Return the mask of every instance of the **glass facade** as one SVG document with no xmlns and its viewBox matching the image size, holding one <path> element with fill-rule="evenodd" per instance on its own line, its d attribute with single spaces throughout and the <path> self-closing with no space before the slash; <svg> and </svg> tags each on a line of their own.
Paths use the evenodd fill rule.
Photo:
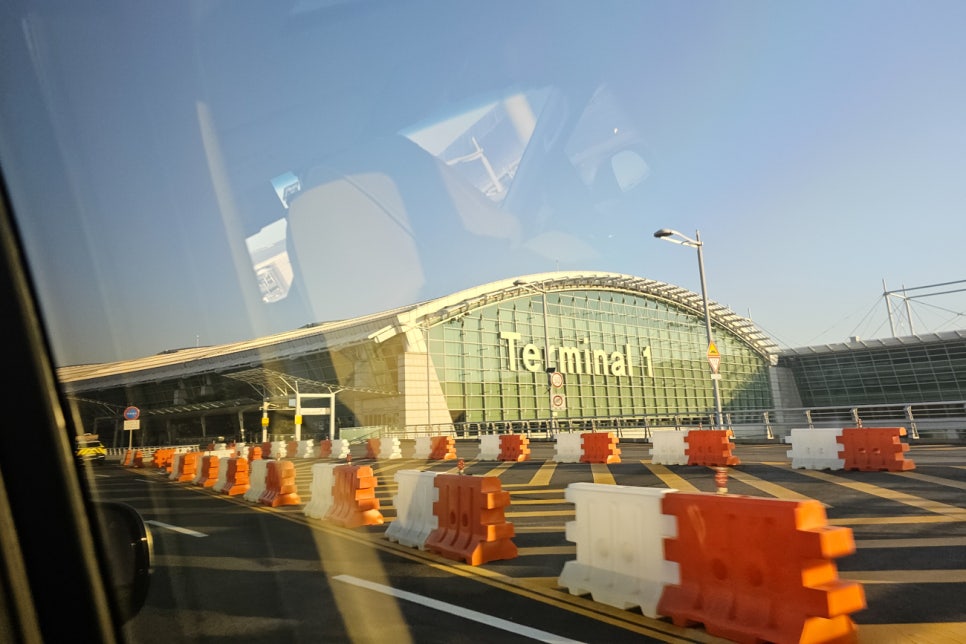
<svg viewBox="0 0 966 644">
<path fill-rule="evenodd" d="M 916 338 L 915 343 L 856 347 L 851 345 L 835 351 L 786 353 L 779 358 L 779 365 L 791 368 L 803 405 L 809 407 L 950 401 L 966 401 L 966 339 L 955 333 L 952 337 Z"/>
<path fill-rule="evenodd" d="M 430 329 L 430 354 L 454 422 L 486 422 L 549 419 L 551 404 L 547 367 L 554 367 L 564 375 L 564 385 L 552 393 L 564 396 L 563 408 L 556 412 L 556 418 L 607 418 L 680 414 L 714 409 L 704 318 L 668 302 L 635 294 L 605 290 L 548 291 L 546 295 L 535 293 L 486 305 L 442 322 Z M 767 359 L 733 333 L 713 327 L 713 337 L 722 356 L 720 387 L 724 411 L 771 408 L 772 404 Z"/>
</svg>

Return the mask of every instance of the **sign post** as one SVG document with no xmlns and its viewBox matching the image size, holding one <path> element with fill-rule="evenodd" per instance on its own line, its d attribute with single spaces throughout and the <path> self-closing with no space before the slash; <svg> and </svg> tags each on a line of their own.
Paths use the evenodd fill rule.
<svg viewBox="0 0 966 644">
<path fill-rule="evenodd" d="M 123 413 L 124 422 L 123 427 L 124 431 L 129 431 L 129 450 L 133 449 L 133 432 L 140 429 L 140 409 L 134 406 L 128 406 Z"/>
</svg>

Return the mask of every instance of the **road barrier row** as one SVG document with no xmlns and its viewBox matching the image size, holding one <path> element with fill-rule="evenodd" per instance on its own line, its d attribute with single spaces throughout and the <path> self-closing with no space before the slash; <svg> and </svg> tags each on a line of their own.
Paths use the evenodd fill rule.
<svg viewBox="0 0 966 644">
<path fill-rule="evenodd" d="M 849 615 L 865 608 L 865 595 L 861 584 L 840 580 L 833 560 L 856 551 L 851 529 L 828 526 L 824 506 L 813 500 L 802 501 L 695 493 L 587 483 L 570 484 L 565 495 L 576 505 L 575 520 L 566 524 L 567 539 L 577 544 L 577 560 L 565 564 L 558 583 L 576 595 L 591 594 L 594 600 L 622 609 L 639 608 L 647 617 L 669 617 L 678 627 L 702 623 L 709 634 L 741 642 L 854 642 L 857 628 Z"/>
<path fill-rule="evenodd" d="M 857 628 L 849 615 L 866 607 L 862 585 L 839 579 L 834 560 L 856 551 L 851 528 L 828 526 L 824 507 L 820 502 L 681 492 L 671 489 L 576 483 L 566 489 L 566 499 L 575 505 L 575 519 L 566 524 L 566 539 L 576 544 L 576 560 L 565 562 L 557 583 L 574 595 L 590 594 L 595 601 L 622 609 L 638 609 L 647 617 L 667 617 L 679 627 L 701 624 L 709 634 L 741 642 L 854 642 Z M 388 540 L 474 565 L 517 557 L 514 526 L 505 519 L 510 497 L 497 477 L 402 470 L 396 473 L 397 493 L 394 499 L 397 515 L 385 531 Z M 376 493 L 377 480 L 370 465 L 314 463 L 310 500 L 304 514 L 350 528 L 384 523 Z M 300 504 L 291 460 L 254 460 L 248 482 L 240 473 L 247 471 L 245 458 L 222 459 L 225 483 L 216 490 L 239 495 L 246 482 L 245 499 L 273 506 Z M 170 480 L 185 481 L 198 461 L 198 453 L 174 454 Z M 862 443 L 865 449 L 886 442 L 884 437 Z M 264 488 L 257 491 L 258 468 L 264 473 Z M 208 468 L 217 455 L 202 457 Z"/>
</svg>

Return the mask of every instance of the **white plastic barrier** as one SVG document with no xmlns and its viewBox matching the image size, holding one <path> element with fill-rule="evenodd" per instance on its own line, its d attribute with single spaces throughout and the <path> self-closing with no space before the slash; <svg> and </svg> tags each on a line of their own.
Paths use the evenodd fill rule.
<svg viewBox="0 0 966 644">
<path fill-rule="evenodd" d="M 295 457 L 298 458 L 310 458 L 313 453 L 314 440 L 310 439 L 308 440 L 304 440 L 298 441 Z"/>
<path fill-rule="evenodd" d="M 428 436 L 417 436 L 415 440 L 414 459 L 429 459 L 432 452 L 432 437 Z"/>
<path fill-rule="evenodd" d="M 621 609 L 639 608 L 646 617 L 657 617 L 657 606 L 666 585 L 680 583 L 678 563 L 664 560 L 664 537 L 677 537 L 675 517 L 662 514 L 661 502 L 664 495 L 676 491 L 662 488 L 647 488 L 588 483 L 575 483 L 568 486 L 565 497 L 576 506 L 575 520 L 566 523 L 566 539 L 577 545 L 577 560 L 565 562 L 558 584 L 576 596 L 591 593 L 593 600 Z"/>
<path fill-rule="evenodd" d="M 172 460 L 172 469 L 168 477 L 169 480 L 175 481 L 179 479 L 183 471 L 185 452 L 174 453 Z"/>
<path fill-rule="evenodd" d="M 390 438 L 380 438 L 379 447 L 378 459 L 397 459 L 402 457 L 400 441 L 398 437 L 394 437 Z"/>
<path fill-rule="evenodd" d="M 264 459 L 252 460 L 250 464 L 249 481 L 250 485 L 249 489 L 244 495 L 245 500 L 256 503 L 260 501 L 261 496 L 265 491 L 266 487 L 267 467 L 268 461 Z"/>
<path fill-rule="evenodd" d="M 333 491 L 334 481 L 334 469 L 339 463 L 321 462 L 312 464 L 312 479 L 310 485 L 310 499 L 304 509 L 305 516 L 322 520 L 334 503 Z"/>
<path fill-rule="evenodd" d="M 194 485 L 201 485 L 202 481 L 206 476 L 205 468 L 203 466 L 205 462 L 203 457 L 208 453 L 206 452 L 199 454 L 196 461 L 196 471 L 191 483 Z"/>
<path fill-rule="evenodd" d="M 583 453 L 583 445 L 581 433 L 577 432 L 571 433 L 557 433 L 555 440 L 555 452 L 554 461 L 558 462 L 579 463 Z"/>
<path fill-rule="evenodd" d="M 498 461 L 501 451 L 501 436 L 497 434 L 485 434 L 480 437 L 480 450 L 477 461 Z"/>
<path fill-rule="evenodd" d="M 686 438 L 689 430 L 661 430 L 652 432 L 651 462 L 655 464 L 672 465 L 687 465 L 689 458 L 687 452 L 687 445 Z"/>
<path fill-rule="evenodd" d="M 272 441 L 270 444 L 270 454 L 262 454 L 262 458 L 283 459 L 287 457 L 287 442 L 283 441 Z"/>
<path fill-rule="evenodd" d="M 218 458 L 218 469 L 215 482 L 213 488 L 216 490 L 220 491 L 226 486 L 227 480 L 228 465 L 231 458 L 227 456 Z"/>
<path fill-rule="evenodd" d="M 792 459 L 792 467 L 797 469 L 828 470 L 840 470 L 844 468 L 845 459 L 839 458 L 839 454 L 844 448 L 836 439 L 843 434 L 843 428 L 797 428 L 790 430 L 789 435 L 785 437 L 785 442 L 791 444 L 792 448 L 785 454 Z"/>
<path fill-rule="evenodd" d="M 438 517 L 434 514 L 433 507 L 438 500 L 438 490 L 433 483 L 437 472 L 412 470 L 401 470 L 396 473 L 394 479 L 399 487 L 393 501 L 398 515 L 389 525 L 386 531 L 387 538 L 391 541 L 423 550 L 428 537 L 438 526 Z"/>
</svg>

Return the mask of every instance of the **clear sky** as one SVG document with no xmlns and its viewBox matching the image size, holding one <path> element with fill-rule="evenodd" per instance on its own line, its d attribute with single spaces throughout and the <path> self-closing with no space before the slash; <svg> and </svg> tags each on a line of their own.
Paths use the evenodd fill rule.
<svg viewBox="0 0 966 644">
<path fill-rule="evenodd" d="M 695 251 L 652 238 L 664 226 L 703 238 L 709 297 L 752 319 L 783 348 L 890 336 L 883 290 L 966 280 L 966 1 L 873 1 L 749 2 L 505 3 L 418 3 L 162 3 L 85 13 L 68 3 L 51 3 L 24 21 L 3 19 L 0 82 L 7 90 L 0 99 L 0 152 L 60 364 L 133 358 L 174 348 L 242 340 L 319 321 L 382 310 L 498 279 L 554 269 L 615 271 L 700 290 Z M 453 184 L 419 175 L 425 167 L 391 138 L 414 126 L 501 104 L 503 120 L 478 120 L 473 131 L 496 164 L 499 151 L 512 166 L 502 178 L 510 187 L 491 213 L 445 219 L 434 197 L 456 199 Z M 245 240 L 290 213 L 298 232 L 294 274 L 307 280 L 280 303 L 261 303 Z M 639 185 L 612 200 L 587 183 L 590 171 L 580 162 L 615 150 L 625 142 L 647 169 Z M 915 300 L 911 325 L 919 333 L 966 328 L 966 293 Z M 292 171 L 306 187 L 330 185 L 286 212 L 270 181 Z M 487 180 L 477 158 L 447 166 Z M 513 147 L 514 136 L 547 144 Z M 902 308 L 897 333 L 910 331 Z"/>
</svg>

